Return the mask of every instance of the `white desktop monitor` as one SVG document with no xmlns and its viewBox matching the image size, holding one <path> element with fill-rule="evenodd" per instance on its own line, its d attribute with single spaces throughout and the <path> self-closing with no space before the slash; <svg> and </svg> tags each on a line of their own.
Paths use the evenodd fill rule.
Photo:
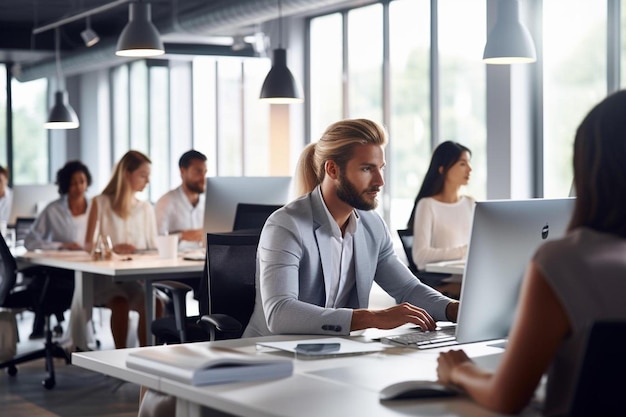
<svg viewBox="0 0 626 417">
<path fill-rule="evenodd" d="M 558 199 L 498 200 L 477 202 L 474 208 L 472 228 L 461 292 L 456 332 L 456 338 L 459 343 L 464 343 L 507 338 L 516 313 L 520 286 L 528 264 L 537 248 L 546 241 L 559 238 L 565 235 L 574 208 L 575 198 Z"/>
<path fill-rule="evenodd" d="M 58 186 L 54 184 L 38 184 L 36 185 L 16 185 L 12 187 L 13 195 L 13 200 L 11 213 L 8 224 L 15 224 L 17 217 L 35 217 L 51 202 L 59 198 Z"/>
<path fill-rule="evenodd" d="M 277 205 L 283 205 L 290 201 L 291 189 L 291 177 L 268 177 L 210 177 L 206 178 L 204 225 L 204 233 L 227 232 L 233 230 L 236 208 L 238 203 Z"/>
</svg>

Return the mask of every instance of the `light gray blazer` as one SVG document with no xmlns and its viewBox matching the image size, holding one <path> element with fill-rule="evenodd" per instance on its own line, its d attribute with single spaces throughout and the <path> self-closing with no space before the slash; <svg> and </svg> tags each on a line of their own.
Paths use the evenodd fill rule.
<svg viewBox="0 0 626 417">
<path fill-rule="evenodd" d="M 367 308 L 372 284 L 374 280 L 399 303 L 405 301 L 427 310 L 435 320 L 446 320 L 445 311 L 447 305 L 452 300 L 420 282 L 396 256 L 389 232 L 382 218 L 374 211 L 355 210 L 359 220 L 354 239 L 354 259 L 356 283 L 344 308 L 325 308 L 325 289 L 324 272 L 330 271 L 331 225 L 323 204 L 319 185 L 314 191 L 288 204 L 271 215 L 262 230 L 257 255 L 256 282 L 256 299 L 253 314 L 243 336 L 248 337 L 276 334 L 298 334 L 349 335 L 353 309 Z"/>
</svg>

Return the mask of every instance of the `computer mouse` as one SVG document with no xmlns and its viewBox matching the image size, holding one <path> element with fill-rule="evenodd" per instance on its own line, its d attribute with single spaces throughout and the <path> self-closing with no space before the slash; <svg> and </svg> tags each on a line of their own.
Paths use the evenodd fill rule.
<svg viewBox="0 0 626 417">
<path fill-rule="evenodd" d="M 422 380 L 409 380 L 392 384 L 382 389 L 379 394 L 379 399 L 382 401 L 391 400 L 412 399 L 429 398 L 446 397 L 458 395 L 458 391 L 453 388 L 445 386 L 434 381 Z"/>
</svg>

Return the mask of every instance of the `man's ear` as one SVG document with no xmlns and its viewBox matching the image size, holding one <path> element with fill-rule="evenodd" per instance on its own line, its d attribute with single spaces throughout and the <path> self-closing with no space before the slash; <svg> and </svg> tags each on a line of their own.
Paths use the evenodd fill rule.
<svg viewBox="0 0 626 417">
<path fill-rule="evenodd" d="M 325 172 L 328 177 L 334 180 L 338 178 L 339 176 L 339 168 L 335 161 L 329 160 L 328 159 L 325 163 Z"/>
</svg>

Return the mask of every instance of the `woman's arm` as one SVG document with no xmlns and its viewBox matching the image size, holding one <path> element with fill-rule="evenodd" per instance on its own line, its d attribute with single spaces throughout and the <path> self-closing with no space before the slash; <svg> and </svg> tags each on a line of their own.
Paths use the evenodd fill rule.
<svg viewBox="0 0 626 417">
<path fill-rule="evenodd" d="M 479 368 L 461 351 L 452 351 L 440 354 L 438 361 L 438 377 L 443 384 L 452 384 L 460 387 L 478 403 L 492 410 L 504 413 L 516 413 L 528 404 L 542 376 L 547 370 L 563 341 L 570 331 L 571 327 L 569 320 L 561 304 L 536 264 L 532 261 L 525 277 L 520 298 L 517 319 L 511 330 L 506 349 L 498 369 L 492 374 Z"/>
<path fill-rule="evenodd" d="M 84 246 L 86 251 L 90 252 L 93 248 L 94 237 L 96 229 L 98 217 L 98 208 L 97 199 L 93 198 L 87 221 L 87 227 L 85 237 L 85 244 Z"/>
</svg>

